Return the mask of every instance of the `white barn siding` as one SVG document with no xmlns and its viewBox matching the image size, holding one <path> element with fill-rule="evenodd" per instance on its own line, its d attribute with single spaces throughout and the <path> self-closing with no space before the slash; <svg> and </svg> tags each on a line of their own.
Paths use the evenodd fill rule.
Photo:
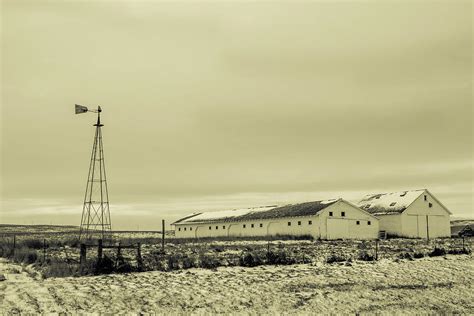
<svg viewBox="0 0 474 316">
<path fill-rule="evenodd" d="M 450 215 L 443 206 L 434 199 L 428 191 L 419 196 L 401 215 L 401 236 L 407 237 L 424 238 L 450 237 Z"/>
<path fill-rule="evenodd" d="M 380 230 L 392 235 L 399 235 L 402 230 L 401 226 L 402 228 L 401 214 L 395 213 L 396 214 L 377 215 L 378 219 L 379 217 Z"/>
<path fill-rule="evenodd" d="M 379 220 L 370 214 L 347 202 L 341 200 L 330 205 L 315 215 L 291 217 L 279 217 L 267 219 L 259 219 L 236 221 L 228 221 L 224 220 L 220 221 L 198 222 L 179 222 L 175 224 L 175 235 L 179 238 L 235 237 L 269 236 L 288 235 L 297 236 L 310 235 L 314 238 L 329 239 L 374 239 L 378 237 L 379 224 Z M 332 216 L 329 216 L 330 212 L 332 212 Z M 341 216 L 344 211 L 345 216 Z"/>
<path fill-rule="evenodd" d="M 374 239 L 378 238 L 379 226 L 379 220 L 373 216 L 348 203 L 340 201 L 323 210 L 319 215 L 320 238 L 329 240 L 334 239 Z M 341 216 L 343 211 L 345 216 Z M 332 212 L 332 216 L 330 216 L 330 212 Z M 356 224 L 358 220 L 360 224 Z"/>
</svg>

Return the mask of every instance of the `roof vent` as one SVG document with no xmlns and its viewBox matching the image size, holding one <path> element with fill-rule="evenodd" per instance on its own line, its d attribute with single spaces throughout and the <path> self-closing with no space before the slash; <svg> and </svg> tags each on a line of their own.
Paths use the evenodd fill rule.
<svg viewBox="0 0 474 316">
<path fill-rule="evenodd" d="M 389 205 L 392 207 L 396 205 L 396 202 L 393 202 Z"/>
</svg>

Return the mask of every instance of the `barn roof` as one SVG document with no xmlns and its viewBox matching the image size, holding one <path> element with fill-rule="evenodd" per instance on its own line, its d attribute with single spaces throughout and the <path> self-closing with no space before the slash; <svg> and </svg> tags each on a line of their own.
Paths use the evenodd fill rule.
<svg viewBox="0 0 474 316">
<path fill-rule="evenodd" d="M 327 200 L 310 202 L 280 206 L 268 206 L 253 208 L 230 210 L 213 212 L 195 213 L 187 216 L 173 223 L 173 224 L 184 223 L 210 222 L 223 221 L 241 221 L 265 219 L 287 217 L 308 216 L 315 215 L 327 207 L 339 201 L 338 199 L 333 199 L 331 200 Z"/>
<path fill-rule="evenodd" d="M 371 194 L 367 195 L 359 201 L 354 203 L 359 207 L 374 215 L 398 214 L 403 212 L 410 205 L 424 192 L 427 190 L 422 189 L 420 190 L 404 191 L 388 193 L 376 194 Z"/>
</svg>

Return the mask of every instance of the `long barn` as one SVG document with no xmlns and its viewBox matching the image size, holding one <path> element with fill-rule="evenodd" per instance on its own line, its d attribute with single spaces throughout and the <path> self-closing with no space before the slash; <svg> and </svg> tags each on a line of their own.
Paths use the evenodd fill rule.
<svg viewBox="0 0 474 316">
<path fill-rule="evenodd" d="M 191 214 L 173 223 L 176 237 L 183 238 L 228 237 L 269 236 L 290 235 L 295 236 L 310 235 L 314 238 L 329 239 L 374 239 L 378 237 L 379 229 L 379 221 L 375 216 L 351 203 L 341 199 L 335 199 L 280 206 L 270 206 L 255 208 L 199 213 Z"/>
</svg>

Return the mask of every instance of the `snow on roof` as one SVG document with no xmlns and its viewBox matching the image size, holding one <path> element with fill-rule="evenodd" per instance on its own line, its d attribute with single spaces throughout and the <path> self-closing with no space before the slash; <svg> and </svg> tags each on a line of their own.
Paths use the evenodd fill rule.
<svg viewBox="0 0 474 316">
<path fill-rule="evenodd" d="M 181 222 L 179 223 L 186 222 L 203 222 L 221 220 L 231 220 L 249 213 L 253 212 L 257 212 L 266 211 L 278 207 L 275 205 L 271 206 L 265 206 L 252 208 L 238 209 L 218 211 L 198 213 L 194 216 L 188 216 L 175 222 L 176 223 Z"/>
<path fill-rule="evenodd" d="M 354 203 L 359 207 L 365 210 L 374 215 L 392 214 L 401 213 L 422 194 L 426 190 L 422 189 L 423 190 L 404 191 L 388 193 L 376 194 L 371 194 L 367 195 L 359 201 Z"/>
<path fill-rule="evenodd" d="M 314 215 L 330 205 L 338 201 L 338 199 L 328 200 L 293 204 L 282 206 L 268 206 L 252 208 L 241 209 L 220 211 L 199 213 L 185 217 L 175 222 L 174 224 L 181 223 L 209 222 L 218 221 L 238 221 L 288 217 L 303 216 Z"/>
</svg>

